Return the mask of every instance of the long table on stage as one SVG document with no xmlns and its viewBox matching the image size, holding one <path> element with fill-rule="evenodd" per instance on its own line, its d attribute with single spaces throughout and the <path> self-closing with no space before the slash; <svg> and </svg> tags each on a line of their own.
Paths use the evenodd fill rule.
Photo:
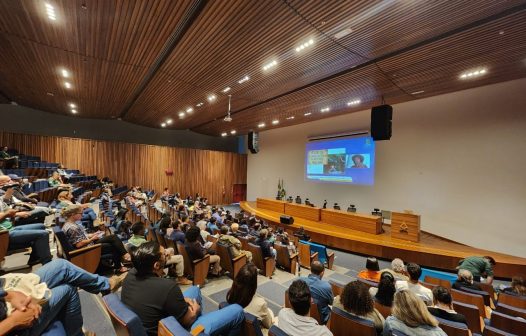
<svg viewBox="0 0 526 336">
<path fill-rule="evenodd" d="M 347 251 L 389 259 L 401 258 L 405 261 L 412 261 L 424 266 L 453 271 L 457 265 L 460 259 L 470 256 L 477 255 L 481 256 L 490 255 L 495 258 L 497 264 L 494 270 L 496 276 L 510 278 L 515 275 L 526 275 L 526 258 L 517 257 L 509 255 L 476 248 L 465 245 L 421 231 L 421 242 L 412 242 L 400 239 L 392 238 L 390 234 L 390 226 L 383 225 L 384 233 L 377 234 L 376 216 L 360 215 L 360 220 L 366 220 L 366 223 L 352 229 L 335 219 L 330 223 L 325 222 L 330 214 L 339 218 L 339 214 L 327 209 L 311 208 L 312 214 L 319 211 L 320 220 L 312 220 L 294 216 L 294 225 L 280 224 L 280 216 L 286 213 L 286 207 L 288 203 L 266 199 L 257 199 L 266 203 L 263 208 L 258 208 L 256 202 L 249 202 L 245 201 L 240 203 L 241 209 L 252 213 L 276 226 L 280 226 L 289 232 L 298 230 L 301 226 L 307 231 L 313 241 L 327 246 Z M 300 208 L 297 203 L 292 211 L 308 211 L 310 207 Z M 324 218 L 323 214 L 324 210 L 328 210 Z M 350 217 L 345 217 L 348 221 Z"/>
</svg>

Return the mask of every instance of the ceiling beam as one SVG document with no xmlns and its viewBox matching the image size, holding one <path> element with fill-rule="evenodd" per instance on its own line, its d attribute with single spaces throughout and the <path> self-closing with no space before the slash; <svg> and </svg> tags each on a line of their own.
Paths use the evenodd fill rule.
<svg viewBox="0 0 526 336">
<path fill-rule="evenodd" d="M 319 84 L 347 74 L 368 66 L 372 64 L 378 66 L 377 63 L 382 61 L 416 49 L 440 40 L 494 21 L 526 10 L 526 2 L 513 7 L 509 8 L 501 12 L 473 22 L 422 41 L 380 56 L 358 65 L 321 79 L 270 98 L 256 103 L 230 113 L 232 115 L 266 104 L 272 101 L 305 89 L 311 86 Z M 217 118 L 215 118 L 197 125 L 190 129 L 194 131 L 199 128 L 207 125 L 217 120 Z M 388 78 L 390 81 L 394 82 L 394 79 Z"/>
<path fill-rule="evenodd" d="M 152 80 L 162 66 L 182 39 L 188 30 L 194 23 L 208 3 L 208 0 L 195 0 L 189 8 L 176 28 L 167 41 L 165 45 L 140 83 L 134 92 L 130 100 L 125 105 L 119 116 L 122 120 L 136 101 Z"/>
</svg>

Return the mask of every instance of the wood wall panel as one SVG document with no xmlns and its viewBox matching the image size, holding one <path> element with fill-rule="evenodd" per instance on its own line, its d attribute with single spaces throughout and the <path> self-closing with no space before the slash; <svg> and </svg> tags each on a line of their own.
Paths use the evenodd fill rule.
<svg viewBox="0 0 526 336">
<path fill-rule="evenodd" d="M 159 192 L 165 187 L 169 187 L 172 192 L 179 191 L 182 195 L 199 193 L 209 198 L 212 203 L 219 204 L 231 203 L 233 198 L 232 184 L 245 184 L 247 179 L 247 156 L 242 154 L 204 150 L 104 141 L 62 137 L 19 134 L 0 131 L 0 143 L 16 149 L 25 154 L 38 156 L 49 162 L 58 162 L 71 169 L 79 169 L 87 175 L 108 176 L 115 182 L 122 185 L 140 185 L 148 189 L 153 189 Z M 166 176 L 165 169 L 173 170 L 173 176 Z"/>
</svg>

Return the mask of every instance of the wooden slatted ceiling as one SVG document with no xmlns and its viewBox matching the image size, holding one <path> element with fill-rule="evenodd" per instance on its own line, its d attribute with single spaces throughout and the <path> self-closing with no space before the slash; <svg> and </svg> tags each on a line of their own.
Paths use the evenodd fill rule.
<svg viewBox="0 0 526 336">
<path fill-rule="evenodd" d="M 380 62 L 379 66 L 400 86 L 407 88 L 411 92 L 424 90 L 424 94 L 409 96 L 401 91 L 383 76 L 375 65 L 371 65 L 357 69 L 342 76 L 321 83 L 235 114 L 233 122 L 228 124 L 220 120 L 208 124 L 198 128 L 198 132 L 214 134 L 235 129 L 241 133 L 256 129 L 258 123 L 265 122 L 268 128 L 273 127 L 270 122 L 274 119 L 280 119 L 280 124 L 276 127 L 281 127 L 331 116 L 366 109 L 381 103 L 381 94 L 390 104 L 432 95 L 484 85 L 508 79 L 525 77 L 524 55 L 526 55 L 526 11 L 456 35 L 451 39 L 437 41 L 431 44 Z M 457 79 L 460 73 L 473 68 L 487 66 L 489 73 L 482 78 L 465 81 Z M 356 107 L 348 107 L 345 103 L 356 98 L 362 99 L 362 104 Z M 323 114 L 319 110 L 326 106 L 331 106 L 331 112 Z M 455 51 L 458 45 L 464 45 L 464 51 L 461 55 Z M 310 116 L 303 116 L 304 112 L 313 112 Z M 285 120 L 292 115 L 296 116 L 294 120 Z M 504 31 L 503 35 L 498 33 Z"/>
<path fill-rule="evenodd" d="M 226 96 L 219 91 L 228 85 L 232 88 L 234 110 L 238 110 L 331 75 L 367 60 L 456 28 L 462 25 L 501 11 L 517 3 L 497 4 L 492 1 L 484 1 L 475 9 L 449 2 L 422 2 L 417 5 L 413 2 L 348 2 L 342 1 L 316 2 L 293 2 L 293 8 L 300 3 L 299 14 L 304 10 L 307 23 L 281 1 L 262 1 L 264 2 L 219 3 L 209 6 L 163 68 L 163 75 L 172 76 L 172 83 L 168 85 L 164 78 L 154 82 L 140 98 L 140 104 L 128 114 L 133 122 L 144 123 L 157 122 L 157 126 L 164 118 L 177 116 L 177 112 L 200 101 L 205 101 L 205 107 L 175 123 L 174 128 L 194 127 L 208 120 L 224 117 L 227 109 Z M 312 49 L 296 56 L 293 47 L 313 36 L 317 43 Z M 352 26 L 354 32 L 341 40 L 334 41 L 332 36 L 348 24 Z M 261 66 L 277 55 L 280 62 L 277 69 L 262 73 Z M 205 98 L 210 93 L 214 93 L 220 98 L 215 104 L 207 104 Z M 235 82 L 246 74 L 250 74 L 252 80 L 240 86 Z M 272 13 L 267 20 L 253 20 L 259 12 Z M 354 54 L 353 50 L 365 55 L 365 59 Z M 449 20 L 445 23 L 443 14 L 448 13 Z M 142 114 L 145 109 L 156 113 Z M 222 13 L 222 19 L 218 22 L 218 13 Z M 238 12 L 233 12 L 232 7 L 237 7 Z"/>
<path fill-rule="evenodd" d="M 36 155 L 49 162 L 59 162 L 69 168 L 78 169 L 88 175 L 109 176 L 112 180 L 121 185 L 141 185 L 149 189 L 153 188 L 158 192 L 162 191 L 164 187 L 168 187 L 173 191 L 180 191 L 183 195 L 200 193 L 214 203 L 230 204 L 233 200 L 232 184 L 246 184 L 246 170 L 247 159 L 246 155 L 224 152 L 114 142 L 79 139 L 75 138 L 15 134 L 0 131 L 0 143 L 7 145 L 29 155 Z M 173 169 L 173 176 L 166 176 L 165 169 Z"/>
<path fill-rule="evenodd" d="M 280 119 L 280 126 L 305 122 L 301 117 L 287 122 L 283 118 L 304 109 L 318 112 L 320 106 L 335 100 L 345 108 L 336 108 L 338 114 L 352 112 L 343 104 L 349 91 L 355 90 L 364 96 L 362 100 L 373 105 L 384 95 L 391 103 L 415 98 L 405 93 L 423 87 L 427 96 L 524 76 L 523 67 L 513 66 L 521 50 L 512 39 L 500 44 L 498 35 L 484 35 L 488 40 L 482 42 L 501 49 L 505 64 L 494 67 L 492 74 L 479 81 L 463 82 L 451 81 L 452 73 L 475 61 L 484 60 L 472 54 L 484 50 L 468 44 L 486 30 L 474 28 L 469 38 L 458 39 L 459 33 L 440 40 L 447 46 L 447 53 L 440 54 L 441 45 L 432 43 L 399 55 L 397 51 L 473 23 L 489 29 L 497 29 L 491 22 L 476 22 L 526 4 L 524 0 L 504 1 L 482 0 L 477 2 L 440 0 L 434 1 L 351 1 L 329 0 L 320 1 L 278 0 L 253 1 L 231 0 L 227 1 L 210 1 L 125 116 L 125 120 L 155 127 L 171 116 L 175 121 L 173 128 L 187 128 L 218 136 L 221 123 L 213 119 L 223 119 L 227 109 L 227 97 L 220 91 L 227 86 L 231 87 L 233 111 L 248 110 L 239 113 L 229 128 L 236 128 L 240 134 L 257 125 L 248 121 Z M 29 0 L 0 2 L 0 15 L 0 90 L 21 104 L 57 113 L 70 113 L 67 104 L 71 99 L 79 105 L 80 116 L 111 118 L 122 112 L 171 35 L 195 0 L 170 1 L 92 0 L 80 1 L 48 0 L 56 9 L 58 20 L 52 24 L 45 16 L 44 1 Z M 74 90 L 64 91 L 56 67 L 66 64 L 73 74 Z M 379 63 L 399 89 L 374 65 L 363 74 L 358 65 L 390 53 L 394 54 Z M 517 26 L 526 37 L 526 32 L 520 22 L 503 18 L 499 29 L 510 30 Z M 297 55 L 293 48 L 313 37 L 314 46 Z M 357 66 L 355 75 L 345 75 L 346 82 L 329 77 Z M 278 67 L 263 74 L 262 65 L 275 58 L 279 61 Z M 181 121 L 176 114 L 190 106 L 196 111 Z M 352 33 L 336 41 L 333 34 L 350 27 Z M 205 98 L 213 92 L 219 97 L 215 103 L 209 104 Z M 247 73 L 252 79 L 244 84 L 236 84 Z M 205 102 L 203 109 L 194 107 L 197 102 Z M 81 3 L 86 3 L 87 10 L 81 9 Z M 326 117 L 314 114 L 311 119 Z M 55 96 L 45 96 L 50 90 Z"/>
</svg>

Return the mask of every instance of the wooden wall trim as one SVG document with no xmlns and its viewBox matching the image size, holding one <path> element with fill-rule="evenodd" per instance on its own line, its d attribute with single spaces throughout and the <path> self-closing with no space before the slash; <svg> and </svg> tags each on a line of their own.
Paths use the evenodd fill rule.
<svg viewBox="0 0 526 336">
<path fill-rule="evenodd" d="M 208 197 L 209 201 L 215 204 L 222 204 L 231 203 L 233 198 L 232 184 L 246 184 L 247 178 L 247 158 L 246 154 L 151 145 L 51 136 L 20 134 L 0 131 L 0 144 L 15 148 L 20 152 L 29 155 L 40 156 L 44 161 L 62 163 L 66 168 L 79 169 L 87 175 L 107 176 L 120 185 L 140 185 L 148 189 L 154 189 L 161 192 L 164 187 L 169 187 L 172 192 L 179 191 L 182 195 L 199 193 L 204 196 Z M 168 177 L 165 173 L 166 168 L 172 170 L 174 175 Z"/>
</svg>

